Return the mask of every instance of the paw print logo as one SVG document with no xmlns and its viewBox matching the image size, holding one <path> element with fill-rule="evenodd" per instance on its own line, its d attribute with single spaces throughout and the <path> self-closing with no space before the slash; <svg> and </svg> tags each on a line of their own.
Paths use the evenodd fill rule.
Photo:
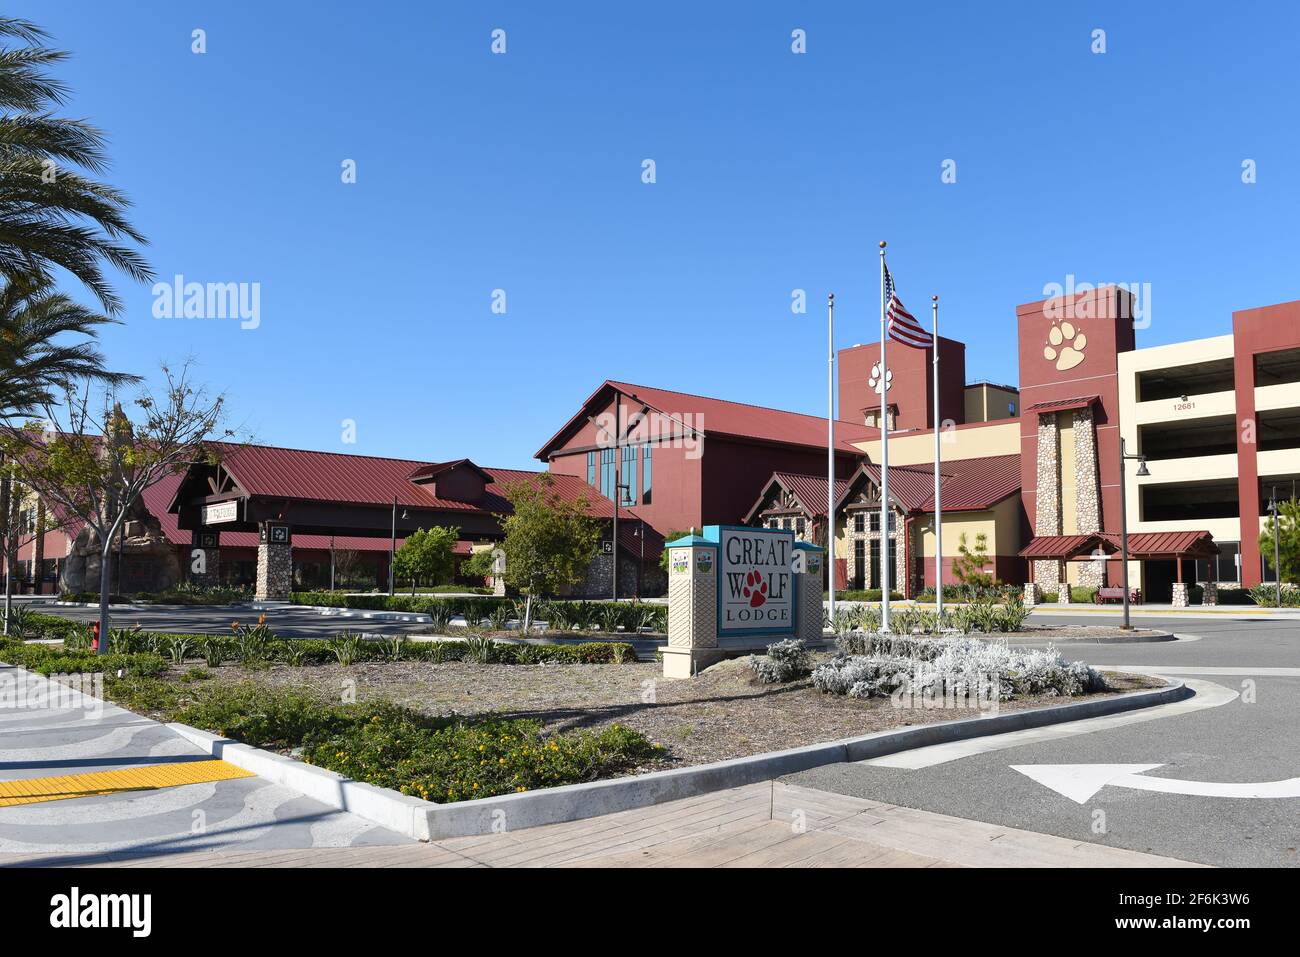
<svg viewBox="0 0 1300 957">
<path fill-rule="evenodd" d="M 882 377 L 882 370 L 879 363 L 873 364 L 870 372 L 868 385 L 872 390 L 878 394 L 882 394 L 892 386 L 892 370 L 885 370 Z"/>
<path fill-rule="evenodd" d="M 1051 327 L 1048 336 L 1048 342 L 1043 351 L 1045 359 L 1055 362 L 1055 368 L 1060 371 L 1072 369 L 1085 360 L 1084 350 L 1087 344 L 1086 335 L 1080 330 L 1076 330 L 1072 323 L 1067 321 Z"/>
<path fill-rule="evenodd" d="M 746 583 L 742 590 L 743 596 L 749 599 L 750 606 L 755 608 L 764 604 L 766 600 L 767 584 L 762 578 L 761 574 L 755 570 L 751 570 L 746 577 Z"/>
</svg>

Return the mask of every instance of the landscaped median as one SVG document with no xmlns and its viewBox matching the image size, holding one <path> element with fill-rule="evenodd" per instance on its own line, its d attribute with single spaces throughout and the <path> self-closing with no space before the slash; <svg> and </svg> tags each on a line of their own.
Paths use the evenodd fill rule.
<svg viewBox="0 0 1300 957">
<path fill-rule="evenodd" d="M 261 623 L 240 628 L 211 654 L 195 637 L 116 632 L 109 656 L 48 644 L 0 643 L 0 660 L 52 675 L 103 670 L 105 695 L 123 707 L 176 725 L 187 737 L 221 757 L 420 837 L 444 837 L 493 827 L 492 809 L 507 812 L 512 829 L 662 801 L 840 760 L 864 747 L 894 749 L 1066 719 L 1055 715 L 1063 703 L 1075 718 L 1156 703 L 1178 692 L 1148 678 L 1098 674 L 1049 652 L 1021 652 L 975 638 L 899 639 L 842 634 L 840 655 L 813 655 L 799 647 L 781 668 L 782 654 L 726 661 L 689 680 L 662 682 L 654 662 L 635 662 L 627 644 L 548 645 L 506 644 L 477 634 L 462 642 L 364 641 L 352 635 L 329 642 L 279 640 Z M 979 695 L 976 678 L 991 677 L 995 693 Z M 935 677 L 966 693 L 948 696 Z"/>
</svg>

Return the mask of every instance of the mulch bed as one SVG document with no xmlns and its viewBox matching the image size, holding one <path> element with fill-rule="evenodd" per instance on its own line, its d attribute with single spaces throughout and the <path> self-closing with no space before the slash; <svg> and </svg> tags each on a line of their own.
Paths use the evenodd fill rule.
<svg viewBox="0 0 1300 957">
<path fill-rule="evenodd" d="M 333 698 L 354 681 L 358 699 L 383 698 L 433 715 L 490 713 L 540 719 L 551 732 L 598 728 L 617 723 L 637 730 L 668 749 L 671 764 L 692 765 L 842 739 L 889 729 L 976 716 L 976 709 L 896 709 L 888 698 L 865 700 L 822 694 L 807 679 L 783 685 L 764 685 L 756 681 L 744 658 L 711 667 L 691 680 L 663 680 L 660 665 L 652 662 L 618 665 L 551 664 L 530 666 L 484 665 L 461 662 L 364 662 L 350 666 L 326 665 L 293 668 L 282 664 L 254 670 L 228 664 L 213 671 L 214 681 L 250 680 L 270 687 L 302 687 Z M 1108 677 L 1112 694 L 1162 685 L 1158 680 L 1130 675 Z M 1000 704 L 1007 711 L 1080 700 L 1043 696 Z"/>
</svg>

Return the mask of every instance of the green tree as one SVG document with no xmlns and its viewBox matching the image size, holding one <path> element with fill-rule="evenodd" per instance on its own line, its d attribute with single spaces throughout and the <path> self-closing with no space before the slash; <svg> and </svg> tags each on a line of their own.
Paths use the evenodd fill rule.
<svg viewBox="0 0 1300 957">
<path fill-rule="evenodd" d="M 214 440 L 228 441 L 234 433 L 217 428 L 224 418 L 224 397 L 213 398 L 190 381 L 188 363 L 177 373 L 163 366 L 163 389 L 156 393 L 144 387 L 136 400 L 136 419 L 130 418 L 111 394 L 95 394 L 91 382 L 80 386 L 69 384 L 58 405 L 45 406 L 45 420 L 2 433 L 0 449 L 9 465 L 11 478 L 43 499 L 47 507 L 84 523 L 99 547 L 101 653 L 106 652 L 109 629 L 108 603 L 114 539 L 146 490 L 192 463 L 213 458 L 207 444 Z"/>
<path fill-rule="evenodd" d="M 105 134 L 83 120 L 53 116 L 53 110 L 65 101 L 68 89 L 48 71 L 68 55 L 43 45 L 48 35 L 29 20 L 0 17 L 0 161 L 0 276 L 34 288 L 50 282 L 54 266 L 64 268 L 92 291 L 108 314 L 118 313 L 123 306 L 103 274 L 106 263 L 140 282 L 152 278 L 152 270 L 130 243 L 146 242 L 125 217 L 130 204 L 123 193 L 92 178 L 106 170 Z"/>
<path fill-rule="evenodd" d="M 497 552 L 497 546 L 485 548 L 474 551 L 469 558 L 464 561 L 461 567 L 462 574 L 467 577 L 487 579 L 492 577 L 496 574 L 495 567 Z"/>
<path fill-rule="evenodd" d="M 668 533 L 665 537 L 665 546 L 660 555 L 659 564 L 660 568 L 665 572 L 669 572 L 669 556 L 670 550 L 669 545 L 674 541 L 694 534 L 694 529 L 687 531 L 675 530 Z"/>
<path fill-rule="evenodd" d="M 138 381 L 138 377 L 105 371 L 101 354 L 92 342 L 99 326 L 113 321 L 44 286 L 33 286 L 20 280 L 0 285 L 0 420 L 8 422 L 19 416 L 25 417 L 55 402 L 68 380 L 90 380 L 109 385 Z M 77 341 L 65 341 L 67 335 L 79 337 Z"/>
<path fill-rule="evenodd" d="M 501 544 L 505 555 L 504 576 L 507 583 L 526 596 L 523 628 L 526 635 L 531 623 L 533 599 L 582 581 L 599 548 L 600 523 L 589 516 L 590 503 L 586 498 L 566 499 L 558 493 L 550 476 L 544 473 L 535 479 L 523 479 L 506 485 L 503 491 L 512 508 L 511 513 L 498 516 L 506 536 Z"/>
<path fill-rule="evenodd" d="M 410 580 L 413 595 L 418 580 L 433 584 L 442 584 L 450 580 L 454 567 L 454 547 L 459 537 L 459 528 L 437 526 L 429 529 L 418 529 L 407 537 L 401 547 L 396 551 L 394 559 L 394 579 Z"/>
<path fill-rule="evenodd" d="M 952 566 L 953 574 L 971 594 L 978 594 L 994 585 L 994 576 L 984 571 L 989 562 L 987 550 L 987 534 L 977 533 L 974 548 L 969 546 L 967 534 L 963 532 L 959 537 L 959 554 L 953 561 Z"/>
<path fill-rule="evenodd" d="M 1300 503 L 1294 495 L 1291 499 L 1279 502 L 1277 528 L 1280 577 L 1283 582 L 1300 582 Z M 1274 558 L 1274 519 L 1270 514 L 1259 537 L 1259 548 L 1266 561 L 1271 565 Z"/>
</svg>

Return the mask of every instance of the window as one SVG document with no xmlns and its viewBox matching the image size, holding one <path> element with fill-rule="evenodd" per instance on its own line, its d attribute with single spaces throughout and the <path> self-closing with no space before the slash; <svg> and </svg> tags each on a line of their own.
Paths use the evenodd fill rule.
<svg viewBox="0 0 1300 957">
<path fill-rule="evenodd" d="M 795 526 L 796 536 L 803 537 L 805 530 L 805 519 L 801 517 L 796 519 Z"/>
<path fill-rule="evenodd" d="M 587 454 L 587 483 L 592 486 L 596 485 L 596 451 L 589 451 Z"/>
<path fill-rule="evenodd" d="M 863 533 L 865 530 L 865 519 L 863 513 L 856 513 L 853 518 L 853 530 L 857 533 Z"/>
<path fill-rule="evenodd" d="M 784 518 L 781 525 L 782 529 L 786 530 L 790 529 L 790 518 Z"/>
<path fill-rule="evenodd" d="M 879 512 L 872 512 L 870 515 L 870 532 L 880 532 L 880 516 Z"/>
<path fill-rule="evenodd" d="M 647 505 L 652 503 L 651 491 L 652 487 L 652 447 L 648 443 L 642 446 L 642 503 Z"/>
<path fill-rule="evenodd" d="M 600 461 L 601 465 L 600 486 L 601 494 L 612 500 L 614 496 L 615 474 L 616 461 L 614 448 L 608 448 L 600 450 Z"/>
<path fill-rule="evenodd" d="M 1216 542 L 1221 552 L 1217 556 L 1196 561 L 1196 581 L 1200 583 L 1211 581 L 1222 583 L 1237 583 L 1239 579 L 1239 542 Z M 1266 570 L 1271 569 L 1271 555 L 1263 557 Z"/>
<path fill-rule="evenodd" d="M 854 542 L 854 569 L 852 587 L 857 590 L 863 590 L 866 586 L 865 567 L 865 553 L 864 540 L 859 539 Z"/>
<path fill-rule="evenodd" d="M 637 481 L 637 450 L 635 446 L 626 446 L 622 448 L 621 459 L 621 484 L 625 487 L 620 490 L 620 504 L 625 506 L 636 505 Z"/>
<path fill-rule="evenodd" d="M 769 528 L 776 529 L 779 527 L 779 523 L 777 519 L 773 518 L 769 520 Z"/>
<path fill-rule="evenodd" d="M 891 534 L 897 531 L 897 514 L 891 511 L 888 515 L 888 527 Z"/>
</svg>

